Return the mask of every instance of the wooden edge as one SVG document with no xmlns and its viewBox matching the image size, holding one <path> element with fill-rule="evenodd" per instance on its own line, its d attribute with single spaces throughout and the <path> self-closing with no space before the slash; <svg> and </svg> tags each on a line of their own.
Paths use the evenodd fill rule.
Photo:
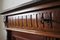
<svg viewBox="0 0 60 40">
<path fill-rule="evenodd" d="M 40 11 L 44 10 L 42 11 L 47 10 L 56 9 L 60 9 L 60 1 L 58 2 L 57 2 L 47 3 L 49 4 L 45 3 L 45 4 L 36 6 L 29 8 L 23 10 L 19 10 L 14 12 L 9 13 L 5 13 L 4 16 L 10 16 L 22 14 L 34 12 Z"/>
<path fill-rule="evenodd" d="M 44 4 L 44 3 L 55 2 L 56 0 L 49 0 L 49 1 L 32 1 L 19 5 L 15 7 L 12 7 L 13 8 L 7 9 L 2 12 L 1 12 L 1 14 L 6 14 L 11 12 L 14 12 L 19 10 L 23 10 L 23 9 L 30 8 L 30 7 L 37 6 L 37 5 Z M 58 0 L 57 1 L 58 1 Z"/>
<path fill-rule="evenodd" d="M 45 32 L 33 30 L 22 29 L 12 28 L 6 28 L 6 30 L 14 31 L 19 32 L 27 33 L 32 34 L 43 36 L 47 36 L 51 37 L 60 38 L 60 35 L 59 34 L 55 34 L 50 32 Z"/>
</svg>

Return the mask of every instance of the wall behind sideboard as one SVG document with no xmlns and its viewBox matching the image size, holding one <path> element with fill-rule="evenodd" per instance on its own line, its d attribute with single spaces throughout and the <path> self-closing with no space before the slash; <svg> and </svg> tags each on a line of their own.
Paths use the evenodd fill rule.
<svg viewBox="0 0 60 40">
<path fill-rule="evenodd" d="M 3 20 L 3 16 L 1 14 L 0 17 L 0 40 L 6 40 L 7 38 L 7 33 L 5 27 Z M 0 13 L 2 10 L 2 0 L 0 0 Z"/>
</svg>

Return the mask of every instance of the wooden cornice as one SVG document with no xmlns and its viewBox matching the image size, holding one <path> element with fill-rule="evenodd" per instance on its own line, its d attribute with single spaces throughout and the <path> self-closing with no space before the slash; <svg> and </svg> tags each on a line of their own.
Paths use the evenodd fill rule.
<svg viewBox="0 0 60 40">
<path fill-rule="evenodd" d="M 7 14 L 13 12 L 20 10 L 24 10 L 24 9 L 32 7 L 43 4 L 51 2 L 55 2 L 56 0 L 51 1 L 53 0 L 49 0 L 45 1 L 31 1 L 20 5 L 12 8 L 6 10 L 0 13 L 3 15 L 3 14 Z"/>
</svg>

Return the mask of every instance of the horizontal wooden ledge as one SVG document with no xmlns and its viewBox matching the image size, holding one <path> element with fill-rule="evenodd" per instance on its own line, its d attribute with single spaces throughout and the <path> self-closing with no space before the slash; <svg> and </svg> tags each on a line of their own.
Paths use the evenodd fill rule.
<svg viewBox="0 0 60 40">
<path fill-rule="evenodd" d="M 45 36 L 51 37 L 60 38 L 60 34 L 56 34 L 49 32 L 45 32 L 33 30 L 22 29 L 14 28 L 6 28 L 6 30 L 14 31 L 18 32 L 22 32 L 32 34 Z"/>
</svg>

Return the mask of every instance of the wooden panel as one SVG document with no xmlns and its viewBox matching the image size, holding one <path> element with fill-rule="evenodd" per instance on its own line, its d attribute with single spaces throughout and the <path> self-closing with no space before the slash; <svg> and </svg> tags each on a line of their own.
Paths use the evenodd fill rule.
<svg viewBox="0 0 60 40">
<path fill-rule="evenodd" d="M 8 22 L 9 26 L 8 24 L 9 27 L 18 28 L 26 29 L 33 30 L 37 30 L 42 31 L 40 30 L 45 31 L 51 32 L 55 31 L 59 31 L 60 29 L 59 30 L 60 26 L 59 28 L 60 24 L 60 18 L 59 14 L 60 16 L 59 12 L 60 14 L 59 10 L 55 11 L 57 10 L 47 10 L 43 11 L 33 12 L 32 14 L 28 14 L 28 13 L 21 16 L 22 15 L 14 15 L 14 18 L 13 16 L 9 16 L 8 19 L 9 21 Z"/>
<path fill-rule="evenodd" d="M 57 10 L 46 10 L 44 11 L 33 12 L 32 14 L 20 15 L 9 16 L 8 19 L 9 20 L 8 23 L 9 25 L 8 26 L 12 28 L 16 28 L 20 29 L 18 28 L 23 29 L 34 30 L 46 32 L 55 33 L 57 32 L 58 35 L 60 31 L 60 15 L 59 17 L 60 13 L 59 15 L 60 11 L 59 10 L 55 11 Z M 21 32 L 16 32 L 12 31 L 11 35 L 12 35 L 11 39 L 12 37 L 12 40 L 60 40 L 60 38 L 57 38 L 50 36 L 38 35 L 32 34 Z"/>
<path fill-rule="evenodd" d="M 53 21 L 54 19 L 53 25 L 54 31 L 59 32 L 60 32 L 60 18 L 59 14 L 60 16 L 60 11 L 58 10 L 56 11 L 54 11 L 53 14 Z"/>
<path fill-rule="evenodd" d="M 24 33 L 20 32 L 22 33 L 16 32 L 12 32 L 13 35 L 20 37 L 20 40 L 22 38 L 26 40 L 43 40 L 43 36 L 39 36 L 31 34 Z M 17 38 L 17 37 L 16 36 L 16 38 Z"/>
<path fill-rule="evenodd" d="M 11 36 L 9 36 L 11 37 L 7 36 L 12 39 L 10 40 L 60 40 L 60 38 L 51 37 L 42 35 L 38 35 L 26 33 L 22 32 L 13 31 L 9 32 L 8 30 L 9 34 L 11 34 Z"/>
</svg>

